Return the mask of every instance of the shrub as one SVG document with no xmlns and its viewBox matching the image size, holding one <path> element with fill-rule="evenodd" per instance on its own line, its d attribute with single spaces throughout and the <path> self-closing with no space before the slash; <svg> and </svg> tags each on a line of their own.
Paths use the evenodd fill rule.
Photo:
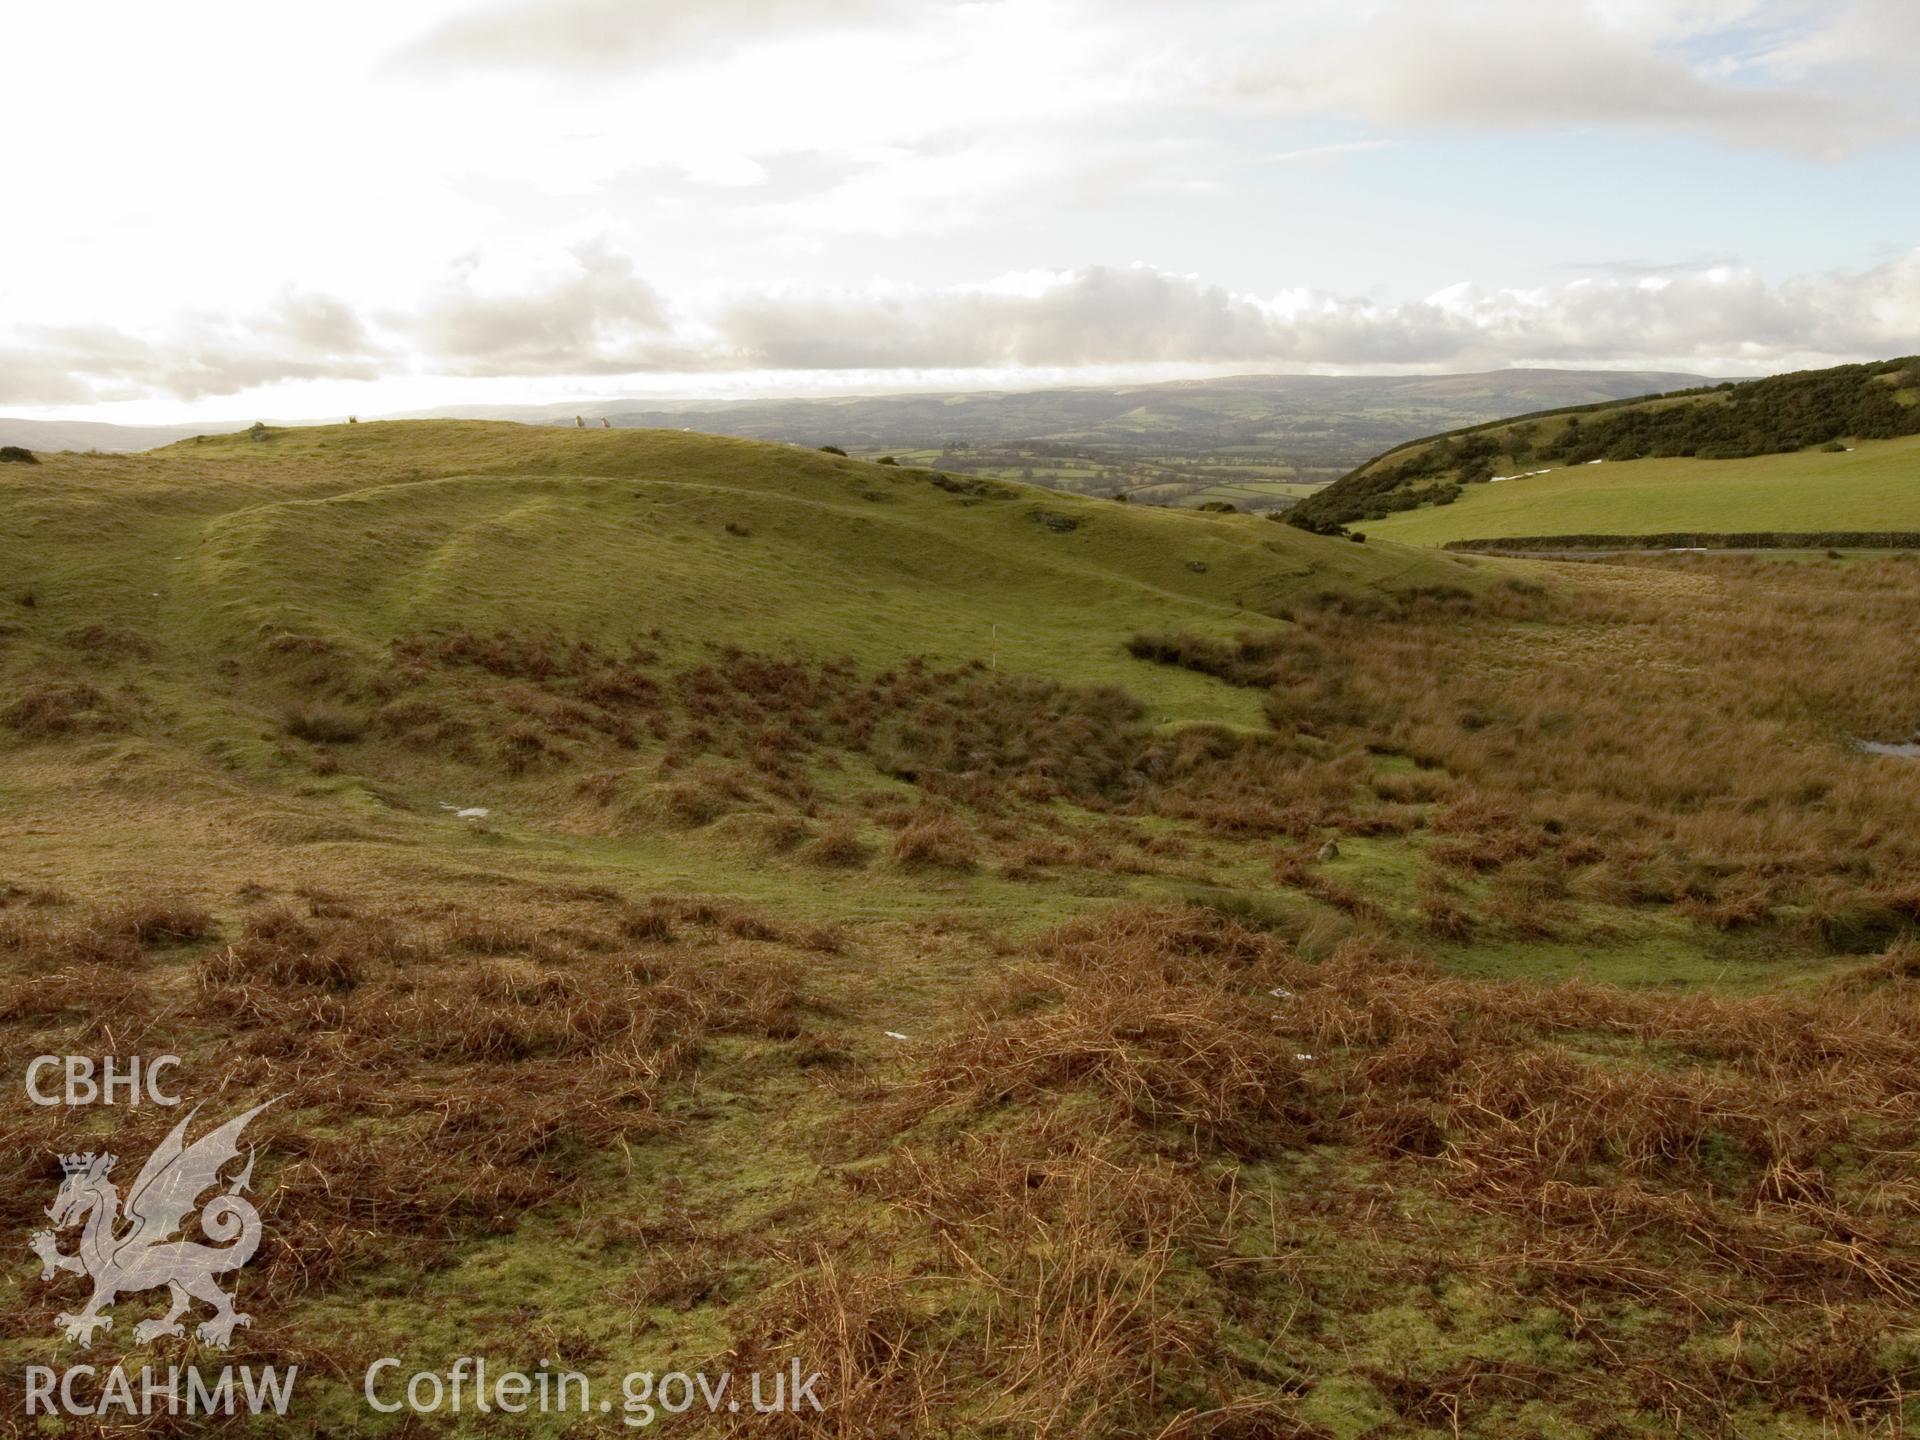
<svg viewBox="0 0 1920 1440">
<path fill-rule="evenodd" d="M 31 451 L 22 446 L 8 445 L 0 447 L 0 463 L 13 463 L 38 464 L 38 459 Z"/>
<path fill-rule="evenodd" d="M 1232 641 L 1181 633 L 1139 633 L 1129 638 L 1126 649 L 1134 658 L 1195 671 L 1238 686 L 1264 688 L 1278 683 L 1282 677 L 1280 662 L 1289 641 L 1281 635 L 1242 634 Z"/>
<path fill-rule="evenodd" d="M 826 444 L 819 447 L 821 452 L 842 457 L 846 457 L 847 453 L 844 449 L 836 445 L 830 444 Z"/>
</svg>

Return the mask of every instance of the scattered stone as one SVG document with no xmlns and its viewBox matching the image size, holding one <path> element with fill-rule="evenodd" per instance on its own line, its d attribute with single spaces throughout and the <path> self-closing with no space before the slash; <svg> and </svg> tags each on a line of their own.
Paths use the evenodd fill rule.
<svg viewBox="0 0 1920 1440">
<path fill-rule="evenodd" d="M 1316 858 L 1321 862 L 1326 862 L 1339 858 L 1341 853 L 1336 840 L 1330 839 L 1319 848 Z"/>
<path fill-rule="evenodd" d="M 1855 748 L 1864 753 L 1877 756 L 1897 758 L 1920 759 L 1920 736 L 1916 736 L 1913 740 L 1906 742 L 1882 742 L 1859 739 L 1853 741 Z"/>
</svg>

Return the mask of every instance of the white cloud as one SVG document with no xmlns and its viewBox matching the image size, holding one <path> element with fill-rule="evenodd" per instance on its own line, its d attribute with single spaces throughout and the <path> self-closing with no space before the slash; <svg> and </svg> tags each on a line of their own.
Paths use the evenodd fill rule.
<svg viewBox="0 0 1920 1440">
<path fill-rule="evenodd" d="M 1412 366 L 1470 368 L 1486 365 L 1672 362 L 1743 368 L 1823 356 L 1837 362 L 1899 353 L 1920 347 L 1920 254 L 1918 250 L 1870 270 L 1799 277 L 1772 286 L 1750 272 L 1722 267 L 1657 278 L 1609 277 L 1529 290 L 1453 286 L 1415 302 L 1388 303 L 1303 289 L 1267 297 L 1235 294 L 1197 279 L 1144 267 L 1116 270 L 1095 267 L 1017 283 L 920 292 L 806 294 L 769 291 L 733 301 L 714 322 L 732 363 L 767 369 L 887 369 L 1193 363 L 1365 368 Z"/>
<path fill-rule="evenodd" d="M 599 242 L 572 249 L 565 268 L 533 289 L 485 289 L 478 259 L 466 260 L 420 314 L 395 316 L 389 323 L 414 337 L 424 365 L 461 375 L 509 375 L 633 373 L 687 360 L 670 341 L 671 326 L 662 297 L 637 274 L 633 260 Z"/>
<path fill-rule="evenodd" d="M 289 291 L 267 309 L 249 316 L 187 315 L 145 333 L 103 324 L 17 326 L 12 344 L 0 344 L 0 405 L 51 406 L 163 396 L 184 400 L 232 396 L 262 387 L 296 381 L 377 379 L 392 362 L 349 306 L 332 297 Z"/>
<path fill-rule="evenodd" d="M 1273 323 L 1259 305 L 1193 279 L 1142 267 L 1120 270 L 1092 268 L 1051 278 L 1042 288 L 1016 294 L 998 285 L 891 294 L 770 292 L 736 299 L 721 310 L 715 326 L 744 364 L 763 369 L 895 369 L 1259 360 L 1275 352 Z"/>
<path fill-rule="evenodd" d="M 637 68 L 726 49 L 752 37 L 886 18 L 888 7 L 880 0 L 701 0 L 695 4 L 652 4 L 626 0 L 516 0 L 452 16 L 421 39 L 409 53 L 411 59 L 431 63 L 472 63 L 510 68 L 551 68 L 589 72 Z"/>
<path fill-rule="evenodd" d="M 639 5 L 626 0 L 521 0 L 448 18 L 407 52 L 442 68 L 480 67 L 595 78 L 827 40 L 808 57 L 833 66 L 832 41 L 851 36 L 865 43 L 823 78 L 809 66 L 800 79 L 846 85 L 872 101 L 871 124 L 895 132 L 920 126 L 926 100 L 976 122 L 1058 112 L 1057 100 L 1122 88 L 1167 116 L 1185 105 L 1346 119 L 1379 126 L 1439 124 L 1488 129 L 1592 126 L 1701 133 L 1736 144 L 1807 153 L 1839 152 L 1912 131 L 1917 118 L 1907 58 L 1920 43 L 1920 20 L 1909 0 L 1472 0 L 1441 6 L 1426 0 L 1289 0 L 1198 0 L 1173 8 L 1158 0 L 1025 0 L 1004 4 L 884 4 L 877 0 L 705 0 L 699 4 Z M 898 96 L 902 74 L 934 89 Z"/>
<path fill-rule="evenodd" d="M 1889 45 L 1890 11 L 1877 0 L 1828 0 L 1821 5 L 1739 0 L 1700 4 L 1654 4 L 1631 0 L 1476 0 L 1441 7 L 1416 0 L 1375 0 L 1358 24 L 1353 9 L 1315 5 L 1240 12 L 1255 29 L 1219 55 L 1209 80 L 1221 92 L 1278 113 L 1332 116 L 1387 127 L 1443 126 L 1494 131 L 1587 128 L 1696 134 L 1735 145 L 1806 155 L 1833 155 L 1915 133 L 1920 114 L 1909 83 L 1911 48 Z M 1911 12 L 1898 27 L 1914 28 Z"/>
<path fill-rule="evenodd" d="M 1417 301 L 1392 303 L 1301 288 L 1261 297 L 1145 266 L 1020 273 L 969 286 L 842 289 L 774 286 L 671 304 L 640 277 L 631 258 L 601 244 L 576 249 L 570 269 L 515 291 L 478 283 L 486 267 L 467 261 L 426 305 L 381 317 L 378 335 L 335 299 L 294 293 L 250 321 L 194 319 L 161 336 L 137 336 L 103 327 L 40 328 L 31 347 L 0 351 L 0 402 L 41 406 L 142 396 L 231 396 L 285 381 L 447 376 L 542 381 L 675 374 L 695 380 L 750 372 L 764 384 L 782 375 L 861 372 L 867 383 L 911 384 L 924 372 L 1098 371 L 1107 375 L 1182 366 L 1250 369 L 1474 369 L 1529 364 L 1676 366 L 1738 372 L 1897 355 L 1920 347 L 1920 249 L 1865 271 L 1805 275 L 1775 284 L 1727 265 L 1672 274 L 1603 275 L 1531 290 L 1454 284 Z"/>
</svg>

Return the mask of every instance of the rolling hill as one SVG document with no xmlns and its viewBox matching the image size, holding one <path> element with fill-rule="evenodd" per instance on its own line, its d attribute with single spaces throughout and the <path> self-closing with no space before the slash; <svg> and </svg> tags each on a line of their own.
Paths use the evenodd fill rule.
<svg viewBox="0 0 1920 1440">
<path fill-rule="evenodd" d="M 1549 412 L 1454 432 L 1392 449 L 1312 497 L 1289 516 L 1300 526 L 1327 529 L 1363 522 L 1371 529 L 1424 543 L 1507 536 L 1783 531 L 1804 532 L 1920 530 L 1920 492 L 1912 437 L 1920 433 L 1920 362 L 1903 359 L 1777 377 L 1646 400 Z"/>
<path fill-rule="evenodd" d="M 1148 385 L 741 401 L 599 401 L 575 405 L 451 407 L 425 418 L 476 418 L 571 426 L 577 416 L 596 426 L 669 429 L 846 449 L 870 459 L 887 453 L 954 472 L 1097 495 L 1126 492 L 1143 501 L 1199 505 L 1214 500 L 1248 510 L 1282 509 L 1384 446 L 1440 429 L 1548 406 L 1583 404 L 1698 382 L 1698 377 L 1638 371 L 1509 370 L 1481 374 L 1395 377 L 1249 376 Z M 199 433 L 232 433 L 239 424 L 125 427 L 80 421 L 35 421 L 0 417 L 0 442 L 40 450 L 140 451 Z"/>
<path fill-rule="evenodd" d="M 315 785 L 301 732 L 347 734 L 352 772 L 317 784 L 374 803 L 386 829 L 412 815 L 438 833 L 437 799 L 486 789 L 539 829 L 618 831 L 675 781 L 632 768 L 621 700 L 567 699 L 569 741 L 535 737 L 552 707 L 519 695 L 474 697 L 434 665 L 415 695 L 408 646 L 434 653 L 504 634 L 532 644 L 588 639 L 610 658 L 644 652 L 649 673 L 684 673 L 742 652 L 880 676 L 906 664 L 1078 687 L 1145 686 L 1142 723 L 1260 728 L 1258 696 L 1201 674 L 1143 664 L 1125 648 L 1133 634 L 1164 631 L 1225 637 L 1266 625 L 1306 597 L 1476 582 L 1462 562 L 1310 536 L 1251 517 L 1165 511 L 747 441 L 668 431 L 579 431 L 474 420 L 306 427 L 189 441 L 138 456 L 58 455 L 0 468 L 0 566 L 12 598 L 0 637 L 0 670 L 25 733 L 114 735 L 128 774 L 197 776 L 236 797 L 249 786 Z M 147 843 L 46 851 L 41 860 L 73 875 L 154 849 Z M 570 786 L 596 766 L 614 777 L 599 804 L 584 806 Z M 166 811 L 134 807 L 120 826 L 167 825 Z M 639 693 L 666 681 L 632 676 Z"/>
<path fill-rule="evenodd" d="M 737 645 L 886 666 L 913 655 L 956 664 L 995 654 L 1005 670 L 1110 682 L 1139 671 L 1120 644 L 1130 632 L 1165 627 L 1223 632 L 1271 616 L 1304 591 L 1444 578 L 1445 566 L 1402 552 L 1381 554 L 1232 516 L 1183 515 L 903 466 L 882 466 L 784 446 L 666 431 L 566 431 L 493 422 L 443 421 L 296 428 L 191 441 L 140 456 L 55 456 L 0 471 L 7 509 L 29 519 L 0 540 L 0 567 L 37 600 L 31 626 L 125 624 L 181 660 L 251 644 L 268 631 L 310 632 L 370 653 L 407 631 L 454 625 L 483 630 L 562 627 L 630 641 L 664 627 L 671 637 L 651 643 L 691 655 L 714 633 Z M 1194 697 L 1220 689 L 1194 681 Z"/>
</svg>

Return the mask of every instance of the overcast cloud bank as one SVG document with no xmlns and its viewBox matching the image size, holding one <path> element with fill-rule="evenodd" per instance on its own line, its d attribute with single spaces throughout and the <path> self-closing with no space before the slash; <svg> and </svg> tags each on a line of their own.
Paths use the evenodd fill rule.
<svg viewBox="0 0 1920 1440">
<path fill-rule="evenodd" d="M 574 252 L 569 272 L 538 288 L 501 294 L 477 289 L 463 269 L 417 310 L 361 317 L 339 298 L 289 292 L 275 308 L 252 316 L 190 317 L 168 332 L 136 335 L 105 326 L 37 327 L 0 352 L 0 405 L 48 406 L 162 395 L 192 401 L 300 379 L 368 380 L 401 375 L 615 379 L 624 375 L 845 371 L 903 372 L 1188 365 L 1366 370 L 1639 363 L 1650 359 L 1725 374 L 1901 354 L 1920 346 L 1920 250 L 1867 270 L 1800 277 L 1771 286 L 1752 273 L 1721 265 L 1679 274 L 1586 277 L 1553 287 L 1518 291 L 1458 284 L 1414 302 L 1386 303 L 1305 289 L 1251 296 L 1144 265 L 1012 276 L 970 287 L 733 290 L 702 303 L 675 304 L 642 279 L 632 258 L 597 244 Z"/>
</svg>

